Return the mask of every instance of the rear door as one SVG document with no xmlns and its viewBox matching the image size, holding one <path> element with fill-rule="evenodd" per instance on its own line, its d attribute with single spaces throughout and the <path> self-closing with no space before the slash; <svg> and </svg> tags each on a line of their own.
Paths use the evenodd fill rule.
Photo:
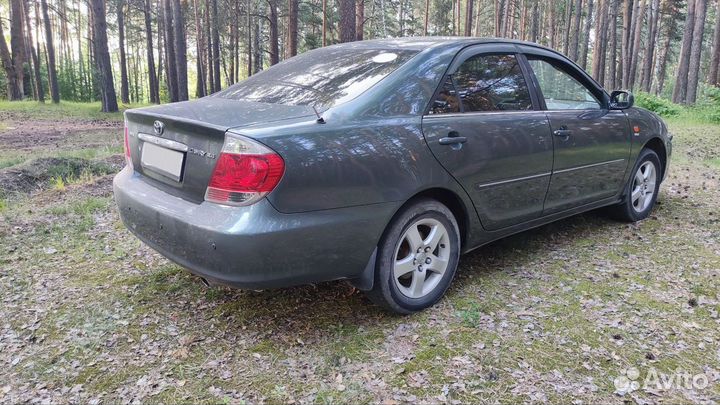
<svg viewBox="0 0 720 405">
<path fill-rule="evenodd" d="M 545 202 L 544 215 L 562 211 L 614 196 L 620 191 L 628 164 L 631 144 L 631 139 L 628 121 L 623 111 L 607 109 L 607 95 L 578 69 L 560 57 L 549 52 L 538 50 L 536 54 L 527 53 L 528 64 L 533 73 L 542 98 L 541 102 L 546 109 L 553 135 L 554 153 L 553 173 Z"/>
<path fill-rule="evenodd" d="M 553 162 L 552 138 L 547 118 L 543 111 L 536 111 L 539 106 L 528 85 L 526 68 L 513 45 L 477 45 L 461 52 L 451 66 L 441 87 L 423 120 L 423 131 L 430 148 L 438 160 L 462 185 L 469 194 L 486 229 L 499 229 L 539 217 L 542 213 Z"/>
</svg>

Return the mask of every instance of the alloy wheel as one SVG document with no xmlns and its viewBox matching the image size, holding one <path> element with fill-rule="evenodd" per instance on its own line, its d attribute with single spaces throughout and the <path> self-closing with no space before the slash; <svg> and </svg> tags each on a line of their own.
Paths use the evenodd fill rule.
<svg viewBox="0 0 720 405">
<path fill-rule="evenodd" d="M 633 208 L 638 213 L 643 212 L 649 207 L 653 200 L 657 178 L 657 171 L 652 161 L 646 161 L 639 167 L 634 176 L 631 194 L 631 200 Z"/>
<path fill-rule="evenodd" d="M 402 235 L 396 249 L 393 271 L 393 279 L 399 291 L 404 295 L 410 298 L 420 298 L 432 292 L 438 285 L 448 267 L 450 256 L 450 239 L 446 227 L 438 220 L 431 218 L 422 218 L 411 224 Z"/>
</svg>

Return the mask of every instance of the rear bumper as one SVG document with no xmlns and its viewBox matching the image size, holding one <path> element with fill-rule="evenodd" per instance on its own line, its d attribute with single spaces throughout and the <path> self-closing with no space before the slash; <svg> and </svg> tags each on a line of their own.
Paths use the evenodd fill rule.
<svg viewBox="0 0 720 405">
<path fill-rule="evenodd" d="M 246 207 L 228 207 L 210 203 L 196 204 L 171 195 L 150 185 L 142 179 L 142 175 L 131 171 L 126 168 L 115 177 L 113 185 L 115 198 L 122 220 L 129 230 L 145 243 L 166 257 L 213 283 L 224 284 L 250 289 L 281 287 L 329 280 L 358 277 L 367 264 L 387 223 L 398 207 L 399 203 L 387 203 L 294 214 L 281 214 L 265 199 Z"/>
</svg>

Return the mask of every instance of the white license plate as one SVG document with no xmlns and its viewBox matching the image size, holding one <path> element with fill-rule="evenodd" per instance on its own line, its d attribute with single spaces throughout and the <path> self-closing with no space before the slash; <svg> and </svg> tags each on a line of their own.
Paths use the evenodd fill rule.
<svg viewBox="0 0 720 405">
<path fill-rule="evenodd" d="M 185 153 L 161 147 L 152 143 L 146 142 L 142 146 L 141 163 L 142 167 L 153 171 L 168 177 L 176 181 L 180 181 Z"/>
</svg>

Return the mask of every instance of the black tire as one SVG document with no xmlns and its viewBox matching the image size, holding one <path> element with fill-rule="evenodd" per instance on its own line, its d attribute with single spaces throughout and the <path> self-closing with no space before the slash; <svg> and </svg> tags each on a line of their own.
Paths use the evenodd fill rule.
<svg viewBox="0 0 720 405">
<path fill-rule="evenodd" d="M 614 206 L 610 207 L 610 212 L 613 217 L 621 221 L 630 222 L 636 222 L 647 218 L 654 207 L 657 200 L 658 193 L 662 177 L 662 165 L 657 155 L 653 150 L 645 148 L 641 151 L 635 164 L 630 174 L 630 178 L 625 186 L 622 202 Z M 652 164 L 655 174 L 655 180 L 653 186 L 644 190 L 646 193 L 652 190 L 652 194 L 647 204 L 638 204 L 639 200 L 633 201 L 633 192 L 637 185 L 636 175 L 643 165 Z"/>
<path fill-rule="evenodd" d="M 390 311 L 401 314 L 410 314 L 432 306 L 440 300 L 451 283 L 457 268 L 460 252 L 460 235 L 456 219 L 450 210 L 438 201 L 423 198 L 413 202 L 397 214 L 388 226 L 378 246 L 378 252 L 373 289 L 365 293 L 374 303 Z M 395 271 L 396 255 L 404 255 L 405 259 L 412 260 L 412 264 L 407 261 L 406 266 L 419 266 L 424 268 L 407 272 L 396 281 L 394 275 Z M 410 248 L 410 238 L 406 237 L 406 230 L 409 234 L 411 225 L 419 232 L 424 255 L 415 249 Z M 436 243 L 436 249 L 429 251 L 423 249 L 432 249 L 425 242 L 431 240 L 430 233 L 434 229 L 443 229 L 436 225 L 441 224 L 445 231 L 443 238 Z M 424 295 L 416 297 L 406 295 L 403 290 L 412 295 L 416 291 L 415 277 L 419 277 L 423 280 L 420 288 L 432 278 L 432 282 L 425 286 L 428 290 Z M 446 262 L 447 266 L 443 273 L 436 272 L 432 268 Z M 431 225 L 424 225 L 425 221 Z M 425 236 L 424 229 L 428 230 Z"/>
</svg>

